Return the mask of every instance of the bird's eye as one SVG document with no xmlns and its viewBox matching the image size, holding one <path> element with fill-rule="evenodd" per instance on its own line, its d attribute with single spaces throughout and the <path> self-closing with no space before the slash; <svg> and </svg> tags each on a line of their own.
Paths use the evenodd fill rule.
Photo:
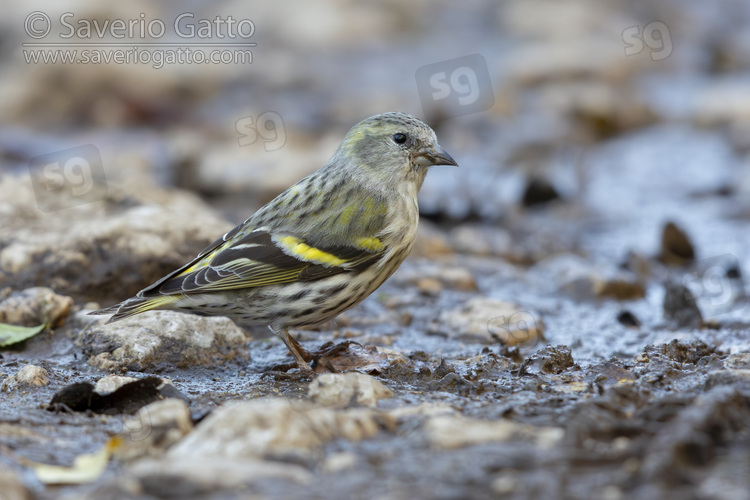
<svg viewBox="0 0 750 500">
<path fill-rule="evenodd" d="M 401 133 L 397 133 L 392 136 L 392 137 L 395 143 L 398 144 L 403 144 L 406 142 L 407 138 L 406 134 Z"/>
</svg>

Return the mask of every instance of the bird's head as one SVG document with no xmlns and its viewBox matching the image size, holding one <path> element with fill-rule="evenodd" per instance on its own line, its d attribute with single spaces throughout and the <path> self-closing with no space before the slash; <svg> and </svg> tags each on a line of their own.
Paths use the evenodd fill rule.
<svg viewBox="0 0 750 500">
<path fill-rule="evenodd" d="M 351 173 L 383 186 L 395 187 L 402 182 L 414 182 L 419 190 L 430 165 L 457 165 L 456 161 L 438 144 L 435 132 L 426 124 L 414 116 L 400 112 L 388 112 L 367 118 L 350 129 L 345 138 L 334 159 L 340 161 L 346 159 L 355 170 Z"/>
</svg>

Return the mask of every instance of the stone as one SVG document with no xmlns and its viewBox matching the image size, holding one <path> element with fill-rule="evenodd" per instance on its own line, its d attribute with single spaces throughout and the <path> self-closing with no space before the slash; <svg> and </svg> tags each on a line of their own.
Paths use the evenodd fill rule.
<svg viewBox="0 0 750 500">
<path fill-rule="evenodd" d="M 484 443 L 517 440 L 531 441 L 543 448 L 551 448 L 563 438 L 565 429 L 552 427 L 536 427 L 507 420 L 483 420 L 461 416 L 435 416 L 427 420 L 423 426 L 422 430 L 429 446 L 436 449 L 455 449 Z"/>
<path fill-rule="evenodd" d="M 694 296 L 690 290 L 684 285 L 668 281 L 665 285 L 665 292 L 663 302 L 663 308 L 664 318 L 677 327 L 682 328 L 699 328 L 704 325 L 703 316 Z"/>
<path fill-rule="evenodd" d="M 49 374 L 45 368 L 29 364 L 24 366 L 14 375 L 7 377 L 0 388 L 0 390 L 7 392 L 24 388 L 45 386 L 49 384 Z"/>
<path fill-rule="evenodd" d="M 561 198 L 559 194 L 552 183 L 546 179 L 542 178 L 533 178 L 528 180 L 520 203 L 525 207 L 530 207 L 544 205 L 550 202 Z"/>
<path fill-rule="evenodd" d="M 622 325 L 632 329 L 636 329 L 640 328 L 641 322 L 630 310 L 624 310 L 619 312 L 617 316 L 617 321 Z"/>
<path fill-rule="evenodd" d="M 426 257 L 430 258 L 453 254 L 454 252 L 447 237 L 446 233 L 437 226 L 429 221 L 420 219 L 417 233 L 417 237 L 413 248 L 410 254 L 412 257 Z"/>
<path fill-rule="evenodd" d="M 77 200 L 55 199 L 61 209 L 47 213 L 41 211 L 28 178 L 3 176 L 0 181 L 0 285 L 21 289 L 43 285 L 79 301 L 96 301 L 107 305 L 127 298 L 186 262 L 231 227 L 196 196 L 182 191 L 167 192 L 148 186 L 133 187 L 130 192 L 112 184 L 101 201 L 78 205 L 72 204 Z"/>
<path fill-rule="evenodd" d="M 132 417 L 123 417 L 123 429 L 121 433 L 125 438 L 122 445 L 115 449 L 114 457 L 122 461 L 130 461 L 148 456 L 157 457 L 163 455 L 167 449 L 178 442 L 193 429 L 190 410 L 186 402 L 180 399 L 170 398 L 159 401 L 156 401 L 143 407 Z"/>
<path fill-rule="evenodd" d="M 139 460 L 126 470 L 138 480 L 148 485 L 149 490 L 158 490 L 166 495 L 172 492 L 169 485 L 174 485 L 177 479 L 181 493 L 187 493 L 185 497 L 190 497 L 191 492 L 197 494 L 243 488 L 257 480 L 266 479 L 286 480 L 301 484 L 305 484 L 312 480 L 313 475 L 303 467 L 292 463 L 243 458 L 212 457 L 208 460 L 197 460 L 195 456 L 171 456 L 164 458 Z"/>
<path fill-rule="evenodd" d="M 483 226 L 468 224 L 461 224 L 450 231 L 449 236 L 449 240 L 451 245 L 456 252 L 487 256 L 503 256 L 513 253 L 514 246 L 511 234 L 505 229 L 492 226 Z"/>
<path fill-rule="evenodd" d="M 559 374 L 569 368 L 576 366 L 570 350 L 567 346 L 559 345 L 555 347 L 547 346 L 535 352 L 524 361 L 520 369 L 521 373 L 528 374 Z"/>
<path fill-rule="evenodd" d="M 667 265 L 677 266 L 692 263 L 695 259 L 695 251 L 689 237 L 685 231 L 672 221 L 666 223 L 663 229 L 661 239 L 661 245 L 658 257 L 660 261 Z"/>
<path fill-rule="evenodd" d="M 462 306 L 441 312 L 436 322 L 431 325 L 431 333 L 444 335 L 450 338 L 458 339 L 486 344 L 494 344 L 499 342 L 511 346 L 530 343 L 535 341 L 544 333 L 544 324 L 539 314 L 535 312 L 531 312 L 516 304 L 483 297 L 475 297 L 470 299 Z"/>
<path fill-rule="evenodd" d="M 416 283 L 418 289 L 421 294 L 429 296 L 438 296 L 443 289 L 443 284 L 437 279 L 429 277 L 424 277 L 418 279 Z"/>
<path fill-rule="evenodd" d="M 633 272 L 606 265 L 596 265 L 576 255 L 565 254 L 548 258 L 542 261 L 533 268 L 534 273 L 540 279 L 548 281 L 552 278 L 552 282 L 557 284 L 558 289 L 579 301 L 594 301 L 604 299 L 611 299 L 620 301 L 635 300 L 645 297 L 646 292 L 645 285 Z"/>
<path fill-rule="evenodd" d="M 750 353 L 735 353 L 727 356 L 724 362 L 724 366 L 729 369 L 750 369 Z"/>
<path fill-rule="evenodd" d="M 338 452 L 326 457 L 322 465 L 322 470 L 328 473 L 338 473 L 354 467 L 357 463 L 358 459 L 354 453 L 344 452 Z"/>
<path fill-rule="evenodd" d="M 444 289 L 449 289 L 467 291 L 476 291 L 478 287 L 472 272 L 465 267 L 453 263 L 451 257 L 439 260 L 415 259 L 410 260 L 408 264 L 401 267 L 398 273 L 394 275 L 393 280 L 399 283 L 407 283 L 416 285 L 420 292 L 427 295 L 437 295 Z"/>
<path fill-rule="evenodd" d="M 112 415 L 135 414 L 142 408 L 154 402 L 170 398 L 177 398 L 183 401 L 189 401 L 188 397 L 177 390 L 168 380 L 152 376 L 130 380 L 123 380 L 129 377 L 118 377 L 120 381 L 97 384 L 104 392 L 98 393 L 95 386 L 89 382 L 79 382 L 68 385 L 62 388 L 55 393 L 46 409 L 50 411 L 89 412 Z"/>
<path fill-rule="evenodd" d="M 405 406 L 389 410 L 389 415 L 400 422 L 417 418 L 422 418 L 426 417 L 458 415 L 457 410 L 447 403 L 421 403 L 419 404 Z"/>
<path fill-rule="evenodd" d="M 11 292 L 0 300 L 0 323 L 4 323 L 29 327 L 46 324 L 52 329 L 62 325 L 70 312 L 74 300 L 70 297 L 56 294 L 52 289 L 45 287 L 33 287 L 21 291 Z"/>
<path fill-rule="evenodd" d="M 374 377 L 354 372 L 344 374 L 327 373 L 320 375 L 313 380 L 308 387 L 308 397 L 312 402 L 322 406 L 345 407 L 354 404 L 375 407 L 380 399 L 393 397 L 393 392 Z"/>
<path fill-rule="evenodd" d="M 294 457 L 305 460 L 318 456 L 324 444 L 334 439 L 356 441 L 372 437 L 382 430 L 393 427 L 393 420 L 386 415 L 367 408 L 352 408 L 343 410 L 319 406 L 306 402 L 296 402 L 280 398 L 259 398 L 248 401 L 237 401 L 228 403 L 216 409 L 196 426 L 195 430 L 167 452 L 168 460 L 188 457 L 198 461 L 212 461 L 216 458 L 235 460 L 258 459 L 273 457 Z"/>
<path fill-rule="evenodd" d="M 248 355 L 245 348 L 247 340 L 244 332 L 229 319 L 224 317 L 203 317 L 170 311 L 151 311 L 110 324 L 100 320 L 90 328 L 81 330 L 75 341 L 89 358 L 89 363 L 98 368 L 106 370 L 126 369 L 140 371 L 152 371 L 162 366 L 181 367 L 200 365 L 211 366 L 237 358 L 243 359 Z"/>
<path fill-rule="evenodd" d="M 97 380 L 93 390 L 100 395 L 106 395 L 114 392 L 121 387 L 131 382 L 138 380 L 137 378 L 133 377 L 114 375 L 110 375 Z"/>
<path fill-rule="evenodd" d="M 720 385 L 734 385 L 736 384 L 750 387 L 750 369 L 729 369 L 727 370 L 717 370 L 710 372 L 706 378 L 705 385 L 707 390 Z"/>
<path fill-rule="evenodd" d="M 22 483 L 19 475 L 13 471 L 2 466 L 0 466 L 0 490 L 2 493 L 2 498 L 5 500 L 32 500 L 33 497 L 30 490 Z"/>
</svg>

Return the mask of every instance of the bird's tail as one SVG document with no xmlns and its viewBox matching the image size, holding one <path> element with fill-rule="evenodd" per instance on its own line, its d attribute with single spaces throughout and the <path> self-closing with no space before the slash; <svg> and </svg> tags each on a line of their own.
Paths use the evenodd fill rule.
<svg viewBox="0 0 750 500">
<path fill-rule="evenodd" d="M 136 315 L 150 310 L 168 308 L 167 306 L 178 300 L 178 296 L 162 296 L 145 298 L 136 296 L 115 305 L 88 313 L 90 315 L 106 315 L 113 314 L 107 323 L 110 323 Z"/>
</svg>

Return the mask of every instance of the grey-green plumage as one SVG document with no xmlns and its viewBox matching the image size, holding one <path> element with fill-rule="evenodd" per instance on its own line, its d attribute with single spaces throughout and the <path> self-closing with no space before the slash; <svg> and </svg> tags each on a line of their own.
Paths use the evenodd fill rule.
<svg viewBox="0 0 750 500">
<path fill-rule="evenodd" d="M 406 113 L 392 112 L 371 117 L 352 127 L 328 164 L 287 189 L 244 222 L 221 237 L 190 262 L 120 304 L 92 314 L 113 313 L 113 321 L 154 309 L 169 309 L 211 315 L 226 315 L 242 326 L 268 325 L 287 345 L 302 369 L 307 366 L 298 350 L 299 346 L 288 334 L 288 328 L 320 325 L 366 298 L 396 270 L 413 246 L 418 222 L 417 195 L 429 166 L 439 164 L 456 165 L 455 161 L 438 145 L 434 132 L 420 120 Z"/>
</svg>

